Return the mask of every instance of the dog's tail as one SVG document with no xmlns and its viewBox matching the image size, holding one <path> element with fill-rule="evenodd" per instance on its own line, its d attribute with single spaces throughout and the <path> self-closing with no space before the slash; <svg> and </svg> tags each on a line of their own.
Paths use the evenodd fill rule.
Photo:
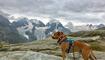
<svg viewBox="0 0 105 60">
<path fill-rule="evenodd" d="M 92 60 L 97 60 L 97 59 L 91 50 L 89 58 Z"/>
</svg>

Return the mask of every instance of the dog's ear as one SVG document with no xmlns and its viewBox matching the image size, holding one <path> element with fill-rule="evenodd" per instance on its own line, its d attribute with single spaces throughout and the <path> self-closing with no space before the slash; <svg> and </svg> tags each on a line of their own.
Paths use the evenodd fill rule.
<svg viewBox="0 0 105 60">
<path fill-rule="evenodd" d="M 59 33 L 62 35 L 65 33 L 61 32 Z"/>
<path fill-rule="evenodd" d="M 63 32 L 58 32 L 59 37 L 61 35 L 63 35 Z"/>
<path fill-rule="evenodd" d="M 53 34 L 52 35 L 53 40 L 54 39 L 58 39 L 61 35 L 64 35 L 63 32 L 58 32 L 60 31 L 56 32 Z"/>
</svg>

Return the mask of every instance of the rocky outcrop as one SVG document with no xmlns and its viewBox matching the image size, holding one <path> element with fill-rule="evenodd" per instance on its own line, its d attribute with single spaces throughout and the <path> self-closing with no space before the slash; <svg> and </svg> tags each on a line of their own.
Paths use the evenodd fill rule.
<svg viewBox="0 0 105 60">
<path fill-rule="evenodd" d="M 0 52 L 0 60 L 61 60 L 62 58 L 58 56 L 50 55 L 37 52 L 27 51 L 16 51 L 14 52 Z M 97 58 L 97 60 L 104 60 L 105 59 L 104 55 L 105 57 L 105 53 L 103 52 L 96 52 L 98 51 L 94 52 Z M 72 54 L 69 54 L 67 58 L 65 59 L 69 60 L 72 59 Z M 78 60 L 83 60 L 81 56 L 80 57 L 79 59 L 78 55 L 79 56 L 77 53 L 76 56 L 77 54 L 76 59 L 76 60 L 80 59 Z"/>
<path fill-rule="evenodd" d="M 56 40 L 52 40 L 51 38 L 47 38 L 49 39 L 39 41 L 39 40 L 31 42 L 26 43 L 12 44 L 8 44 L 2 43 L 2 47 L 0 49 L 0 60 L 4 59 L 7 60 L 7 59 L 14 60 L 25 60 L 23 59 L 30 60 L 36 60 L 37 59 L 38 60 L 40 57 L 40 60 L 46 59 L 47 60 L 49 59 L 50 60 L 49 57 L 51 54 L 51 58 L 50 56 L 51 60 L 55 59 L 53 60 L 58 60 L 62 59 L 60 58 L 62 54 L 61 51 L 61 49 L 60 49 L 58 44 L 57 44 Z M 105 59 L 104 55 L 105 57 L 105 51 L 104 53 L 105 49 L 104 50 L 105 46 L 104 42 L 101 42 L 93 41 L 91 42 L 87 42 L 92 48 L 94 52 L 93 52 L 97 58 L 97 60 L 104 60 Z M 75 55 L 76 55 L 76 59 L 78 60 L 78 59 L 82 60 L 82 56 L 76 52 Z M 68 53 L 68 60 L 70 60 L 71 59 L 72 60 L 72 54 L 71 52 L 69 55 Z M 52 55 L 56 56 L 57 57 L 52 57 Z M 80 55 L 80 59 L 79 57 Z"/>
<path fill-rule="evenodd" d="M 45 54 L 40 53 L 36 52 L 28 51 L 18 51 L 14 52 L 0 52 L 0 60 L 59 60 L 60 58 L 56 56 Z"/>
</svg>

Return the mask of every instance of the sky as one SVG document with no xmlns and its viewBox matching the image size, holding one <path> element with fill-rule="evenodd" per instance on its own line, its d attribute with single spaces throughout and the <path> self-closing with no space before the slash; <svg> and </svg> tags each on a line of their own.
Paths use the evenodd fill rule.
<svg viewBox="0 0 105 60">
<path fill-rule="evenodd" d="M 59 20 L 62 24 L 66 25 L 68 22 L 72 22 L 75 25 L 88 24 L 93 23 L 91 24 L 96 24 L 105 23 L 105 0 L 0 0 L 0 11 L 7 13 L 14 18 L 20 17 L 23 16 L 30 18 L 35 18 L 40 20 L 44 22 L 45 23 L 47 23 L 49 20 L 54 19 Z"/>
</svg>

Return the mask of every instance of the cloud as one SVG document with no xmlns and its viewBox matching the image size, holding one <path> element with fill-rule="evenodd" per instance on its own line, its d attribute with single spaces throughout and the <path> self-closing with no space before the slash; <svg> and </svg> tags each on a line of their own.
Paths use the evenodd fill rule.
<svg viewBox="0 0 105 60">
<path fill-rule="evenodd" d="M 10 15 L 0 10 L 0 15 L 4 16 L 4 17 L 8 18 L 9 15 L 10 17 Z"/>
<path fill-rule="evenodd" d="M 24 16 L 37 17 L 41 17 L 54 18 L 59 19 L 59 18 L 63 17 L 65 21 L 81 22 L 82 23 L 103 23 L 103 22 L 105 23 L 104 19 L 105 13 L 105 0 L 9 0 L 11 1 L 5 0 L 0 0 L 0 8 L 1 10 L 6 12 L 12 15 Z"/>
<path fill-rule="evenodd" d="M 64 4 L 65 10 L 69 11 L 67 10 L 74 12 L 105 12 L 105 0 L 68 0 L 70 1 L 66 2 L 65 6 Z"/>
</svg>

